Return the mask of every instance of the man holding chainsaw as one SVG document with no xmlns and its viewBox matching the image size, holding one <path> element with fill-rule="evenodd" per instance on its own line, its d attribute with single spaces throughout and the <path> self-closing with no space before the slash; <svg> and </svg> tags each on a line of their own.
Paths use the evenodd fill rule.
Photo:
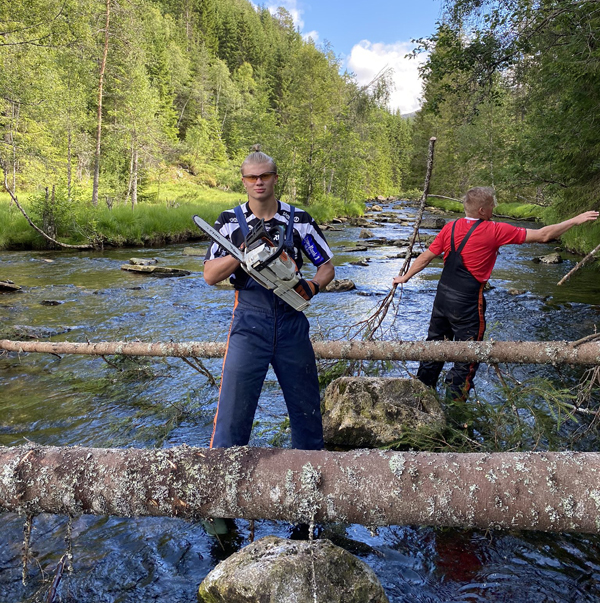
<svg viewBox="0 0 600 603">
<path fill-rule="evenodd" d="M 309 325 L 304 313 L 294 308 L 302 307 L 334 278 L 332 254 L 320 229 L 308 213 L 276 199 L 274 189 L 278 179 L 276 164 L 273 159 L 257 149 L 244 160 L 241 167 L 242 181 L 248 196 L 247 203 L 222 213 L 215 224 L 215 230 L 229 240 L 236 249 L 261 250 L 265 245 L 279 248 L 284 237 L 283 254 L 260 272 L 263 262 L 257 262 L 256 279 L 248 274 L 248 267 L 217 243 L 211 245 L 205 257 L 204 277 L 207 284 L 214 285 L 229 277 L 235 288 L 235 303 L 223 366 L 220 394 L 210 447 L 228 447 L 248 444 L 257 403 L 268 368 L 272 365 L 283 392 L 289 415 L 293 448 L 317 450 L 323 448 L 323 437 L 318 377 L 313 349 L 309 337 Z M 303 262 L 303 252 L 317 268 L 313 280 L 304 280 L 299 272 Z M 277 295 L 265 285 L 275 287 Z M 291 265 L 291 275 L 284 274 Z M 284 290 L 284 299 L 278 295 Z M 270 280 L 263 277 L 268 272 Z M 276 272 L 280 279 L 272 277 Z"/>
</svg>

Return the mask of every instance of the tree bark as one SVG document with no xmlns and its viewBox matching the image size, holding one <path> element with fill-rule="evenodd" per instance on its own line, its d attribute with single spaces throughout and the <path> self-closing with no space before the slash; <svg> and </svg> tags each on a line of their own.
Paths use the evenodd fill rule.
<svg viewBox="0 0 600 603">
<path fill-rule="evenodd" d="M 100 67 L 98 93 L 97 124 L 97 130 L 94 169 L 94 175 L 92 197 L 92 204 L 97 207 L 98 201 L 99 177 L 102 125 L 103 82 L 108 51 L 109 39 L 110 10 L 111 4 L 111 0 L 106 0 L 106 15 L 103 56 Z"/>
<path fill-rule="evenodd" d="M 394 342 L 380 341 L 374 342 L 352 341 L 315 341 L 313 345 L 316 357 L 324 359 L 419 361 L 470 362 L 481 362 L 490 363 L 600 365 L 600 341 L 591 341 L 583 343 L 560 341 L 534 342 L 494 341 L 414 341 Z M 0 340 L 0 350 L 22 353 L 41 353 L 95 355 L 111 355 L 115 354 L 137 356 L 218 358 L 224 355 L 226 344 L 222 342 L 189 342 L 175 343 L 109 342 L 87 343 L 16 341 Z"/>
<path fill-rule="evenodd" d="M 417 524 L 433 526 L 522 529 L 600 533 L 600 453 L 533 453 L 445 454 L 364 450 L 349 452 L 308 451 L 243 447 L 224 449 L 203 449 L 184 446 L 161 450 L 73 448 L 26 446 L 0 449 L 0 509 L 32 515 L 45 512 L 59 514 L 105 514 L 119 516 L 173 516 L 191 519 L 212 516 L 233 518 L 360 523 L 368 526 Z"/>
<path fill-rule="evenodd" d="M 133 152 L 133 163 L 132 186 L 132 197 L 131 195 L 132 211 L 133 211 L 138 201 L 138 150 L 136 146 Z"/>
</svg>

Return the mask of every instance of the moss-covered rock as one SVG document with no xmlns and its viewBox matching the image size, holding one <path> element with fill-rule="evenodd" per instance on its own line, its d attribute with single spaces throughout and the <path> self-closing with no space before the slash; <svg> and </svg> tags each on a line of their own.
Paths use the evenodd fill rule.
<svg viewBox="0 0 600 603">
<path fill-rule="evenodd" d="M 416 379 L 383 378 L 371 377 L 341 377 L 330 383 L 324 394 L 322 405 L 324 436 L 326 444 L 348 447 L 364 447 L 369 448 L 389 445 L 400 440 L 406 431 L 425 428 L 429 431 L 441 431 L 445 426 L 445 418 L 443 410 L 434 392 Z"/>
<path fill-rule="evenodd" d="M 366 564 L 343 549 L 332 544 L 329 540 L 295 541 L 269 536 L 251 544 L 219 564 L 205 579 L 200 586 L 198 596 L 199 603 L 388 603 L 388 599 L 374 572 Z"/>
</svg>

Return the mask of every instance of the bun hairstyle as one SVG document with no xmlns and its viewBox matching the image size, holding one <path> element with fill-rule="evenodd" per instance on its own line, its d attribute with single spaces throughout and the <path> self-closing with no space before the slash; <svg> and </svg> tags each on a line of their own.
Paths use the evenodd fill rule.
<svg viewBox="0 0 600 603">
<path fill-rule="evenodd" d="M 277 167 L 275 161 L 271 157 L 264 153 L 260 150 L 261 146 L 260 144 L 252 145 L 252 151 L 244 160 L 241 166 L 241 172 L 243 176 L 245 166 L 259 164 L 269 163 L 271 166 L 271 171 L 277 172 Z"/>
</svg>

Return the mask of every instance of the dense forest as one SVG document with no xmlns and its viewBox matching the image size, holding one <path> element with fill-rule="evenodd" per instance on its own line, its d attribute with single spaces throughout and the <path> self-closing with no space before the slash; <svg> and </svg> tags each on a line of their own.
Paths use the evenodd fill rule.
<svg viewBox="0 0 600 603">
<path fill-rule="evenodd" d="M 18 193 L 54 186 L 56 195 L 98 203 L 108 197 L 112 201 L 126 200 L 133 205 L 144 198 L 145 184 L 159 178 L 168 179 L 184 172 L 198 185 L 240 191 L 239 164 L 255 142 L 277 159 L 281 174 L 280 193 L 293 202 L 310 204 L 332 198 L 348 202 L 400 190 L 409 161 L 409 123 L 385 107 L 390 83 L 383 77 L 362 88 L 350 74 L 340 72 L 340 63 L 331 49 L 303 40 L 287 11 L 280 9 L 274 14 L 243 0 L 5 0 L 0 3 L 0 122 L 3 142 L 0 161 L 9 186 Z"/>
<path fill-rule="evenodd" d="M 475 183 L 495 186 L 500 201 L 541 205 L 546 220 L 558 220 L 584 210 L 600 209 L 600 131 L 598 126 L 600 95 L 600 2 L 594 0 L 446 0 L 445 16 L 432 37 L 420 41 L 419 51 L 429 53 L 423 72 L 425 86 L 423 107 L 415 118 L 413 139 L 414 149 L 410 177 L 416 186 L 421 180 L 428 137 L 435 135 L 438 139 L 432 189 L 438 194 L 457 197 Z M 600 242 L 600 225 L 594 225 L 568 233 L 565 238 L 572 247 L 588 251 Z"/>
<path fill-rule="evenodd" d="M 595 0 L 443 0 L 443 15 L 430 38 L 419 40 L 415 53 L 425 52 L 423 108 L 410 120 L 387 108 L 392 82 L 389 72 L 361 87 L 330 48 L 303 39 L 285 8 L 274 11 L 239 0 L 0 0 L 0 167 L 7 187 L 29 201 L 34 220 L 56 234 L 80 230 L 80 236 L 118 242 L 120 235 L 110 235 L 106 209 L 183 200 L 230 203 L 232 193 L 242 196 L 238 164 L 255 142 L 277 159 L 281 175 L 278 194 L 290 202 L 309 206 L 323 219 L 323 208 L 357 213 L 357 203 L 376 195 L 388 195 L 422 187 L 428 138 L 438 137 L 431 193 L 457 198 L 473 185 L 494 185 L 500 202 L 540 206 L 537 215 L 550 222 L 600 205 L 596 194 L 600 162 L 600 136 L 595 124 L 600 98 L 599 2 Z M 599 224 L 565 235 L 570 248 L 587 251 L 600 242 Z M 8 242 L 0 231 L 0 247 L 18 244 L 15 236 Z M 11 230 L 29 229 L 20 215 Z M 11 217 L 0 207 L 0 220 L 6 228 Z M 138 235 L 126 234 L 121 241 L 141 241 Z M 80 212 L 77 228 L 68 221 Z M 154 220 L 164 226 L 164 216 Z"/>
</svg>

